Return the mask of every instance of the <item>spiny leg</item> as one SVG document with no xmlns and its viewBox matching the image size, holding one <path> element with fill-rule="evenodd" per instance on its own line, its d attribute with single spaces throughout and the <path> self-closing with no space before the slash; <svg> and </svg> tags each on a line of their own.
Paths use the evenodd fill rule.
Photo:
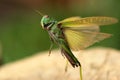
<svg viewBox="0 0 120 80">
<path fill-rule="evenodd" d="M 50 56 L 52 49 L 54 42 L 54 40 L 50 37 L 51 44 L 49 50 L 49 56 Z"/>
<path fill-rule="evenodd" d="M 65 71 L 66 73 L 68 69 L 68 60 L 66 60 Z"/>
<path fill-rule="evenodd" d="M 52 41 L 49 49 L 49 56 L 50 56 L 52 49 L 53 45 Z"/>
</svg>

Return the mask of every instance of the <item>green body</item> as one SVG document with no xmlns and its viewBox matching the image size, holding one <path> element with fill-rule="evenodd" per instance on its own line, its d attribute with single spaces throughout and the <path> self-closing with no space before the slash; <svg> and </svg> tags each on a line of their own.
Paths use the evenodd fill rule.
<svg viewBox="0 0 120 80">
<path fill-rule="evenodd" d="M 66 57 L 73 67 L 75 67 L 76 65 L 76 67 L 80 66 L 80 64 L 76 57 L 74 56 L 70 48 L 64 35 L 64 28 L 62 28 L 61 24 L 58 24 L 57 21 L 56 21 L 53 19 L 46 15 L 47 16 L 43 16 L 43 18 L 41 20 L 41 24 L 43 29 L 47 30 L 48 33 L 52 42 L 52 44 L 55 43 L 60 47 L 61 51 L 62 54 L 66 56 Z M 51 53 L 51 49 L 50 47 L 50 51 Z"/>
</svg>

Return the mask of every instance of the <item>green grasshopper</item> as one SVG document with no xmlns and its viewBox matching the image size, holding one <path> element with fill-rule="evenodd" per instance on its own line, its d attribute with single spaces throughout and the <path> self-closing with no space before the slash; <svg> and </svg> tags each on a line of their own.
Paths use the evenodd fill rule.
<svg viewBox="0 0 120 80">
<path fill-rule="evenodd" d="M 78 51 L 83 49 L 89 46 L 106 38 L 108 38 L 112 35 L 111 34 L 103 33 L 100 32 L 99 27 L 99 26 L 103 25 L 107 25 L 116 23 L 119 21 L 115 18 L 111 17 L 100 17 L 102 16 L 94 17 L 84 17 L 86 18 L 77 17 L 79 16 L 67 18 L 61 21 L 59 21 L 59 22 L 52 18 L 47 15 L 44 15 L 41 20 L 41 25 L 43 29 L 47 31 L 50 37 L 52 43 L 50 49 L 49 53 L 51 53 L 51 49 L 53 44 L 56 43 L 58 45 L 61 50 L 61 52 L 67 59 L 73 67 L 76 67 L 80 66 L 81 68 L 81 65 L 77 58 L 73 55 L 72 50 L 74 51 Z"/>
</svg>

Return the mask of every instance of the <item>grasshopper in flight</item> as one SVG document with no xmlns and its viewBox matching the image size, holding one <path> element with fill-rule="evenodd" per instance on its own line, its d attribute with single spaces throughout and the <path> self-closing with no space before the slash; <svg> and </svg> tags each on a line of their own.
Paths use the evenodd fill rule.
<svg viewBox="0 0 120 80">
<path fill-rule="evenodd" d="M 77 58 L 73 55 L 72 50 L 74 51 L 78 51 L 84 49 L 89 46 L 95 43 L 110 37 L 112 35 L 107 33 L 102 33 L 101 34 L 100 29 L 99 27 L 103 25 L 108 25 L 113 24 L 118 22 L 118 20 L 116 18 L 110 17 L 97 16 L 93 17 L 84 17 L 86 18 L 77 17 L 79 16 L 67 18 L 61 21 L 59 21 L 59 22 L 52 18 L 47 15 L 43 15 L 42 19 L 41 20 L 41 25 L 43 29 L 47 31 L 50 37 L 52 44 L 50 48 L 49 54 L 50 52 L 51 54 L 51 50 L 53 43 L 55 43 L 60 47 L 61 51 L 61 52 L 67 59 L 73 67 L 77 67 L 80 66 L 81 68 L 81 65 Z"/>
</svg>

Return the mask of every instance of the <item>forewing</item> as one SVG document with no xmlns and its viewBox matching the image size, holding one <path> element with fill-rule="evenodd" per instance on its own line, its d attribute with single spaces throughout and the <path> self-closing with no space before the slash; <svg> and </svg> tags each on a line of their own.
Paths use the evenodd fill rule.
<svg viewBox="0 0 120 80">
<path fill-rule="evenodd" d="M 64 23 L 72 21 L 80 20 L 81 18 L 78 16 L 74 16 L 76 17 L 70 17 L 58 22 L 59 23 Z"/>
<path fill-rule="evenodd" d="M 77 51 L 85 48 L 95 43 L 96 42 L 98 42 L 102 40 L 111 36 L 111 34 L 101 33 L 99 33 L 99 31 L 97 29 L 98 26 L 95 27 L 97 28 L 93 29 L 95 30 L 87 28 L 85 29 L 64 29 L 64 34 L 67 41 L 69 45 L 72 50 Z"/>
<path fill-rule="evenodd" d="M 72 19 L 74 20 L 70 19 L 72 20 L 67 20 L 63 21 L 65 20 L 59 22 L 60 25 L 61 23 L 62 27 L 82 27 L 84 25 L 107 25 L 116 23 L 119 21 L 115 18 L 111 17 L 87 17 L 85 18 L 74 19 L 76 20 Z"/>
</svg>

